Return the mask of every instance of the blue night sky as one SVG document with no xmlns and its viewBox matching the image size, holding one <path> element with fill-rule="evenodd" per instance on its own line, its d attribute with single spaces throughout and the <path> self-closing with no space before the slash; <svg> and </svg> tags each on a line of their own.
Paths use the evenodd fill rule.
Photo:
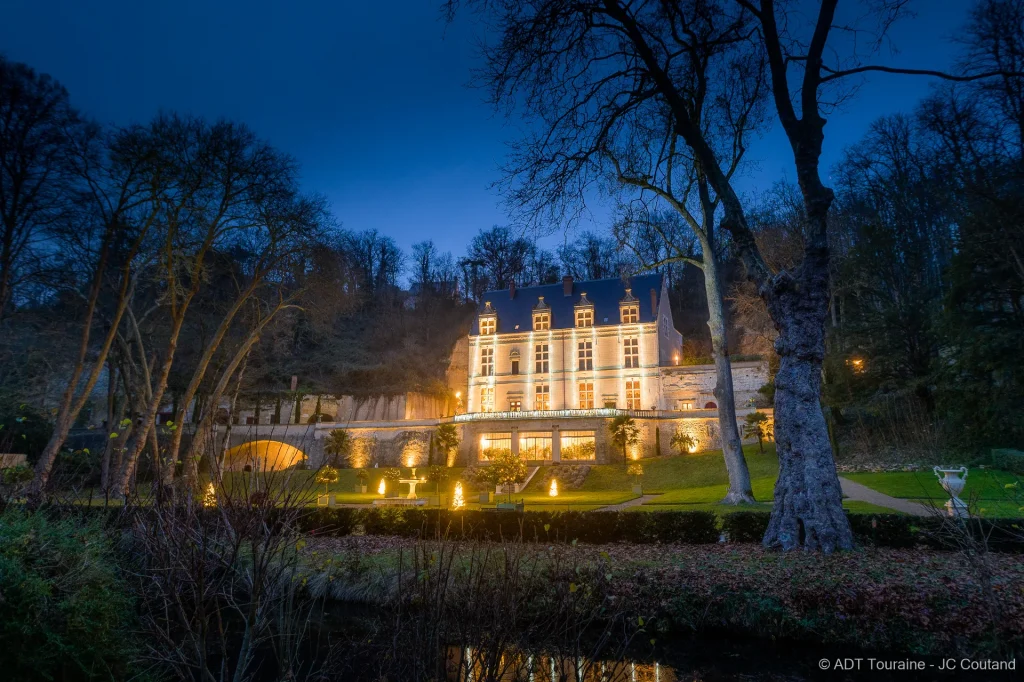
<svg viewBox="0 0 1024 682">
<path fill-rule="evenodd" d="M 327 196 L 338 219 L 351 230 L 376 229 L 395 238 L 403 249 L 427 237 L 459 256 L 475 231 L 508 221 L 498 195 L 489 187 L 518 124 L 483 103 L 484 92 L 466 87 L 475 58 L 474 39 L 479 29 L 467 14 L 446 28 L 438 13 L 439 0 L 397 0 L 369 3 L 348 0 L 140 2 L 136 0 L 0 0 L 0 53 L 57 77 L 68 89 L 76 106 L 103 123 L 142 122 L 162 109 L 242 121 L 301 163 L 304 188 Z M 844 147 L 860 139 L 873 119 L 888 113 L 910 110 L 929 88 L 925 78 L 875 75 L 845 109 L 832 115 L 826 133 L 825 169 L 837 160 Z M 933 0 L 916 4 L 920 17 L 897 26 L 891 37 L 900 54 L 885 53 L 878 61 L 912 67 L 947 68 L 955 55 L 948 40 L 963 23 L 968 3 L 955 0 Z M 789 148 L 777 130 L 755 143 L 751 157 L 758 163 L 741 181 L 745 193 L 767 189 L 776 180 L 793 178 Z M 552 245 L 565 237 L 561 233 L 544 240 Z M 600 211 L 593 227 L 605 228 Z"/>
</svg>

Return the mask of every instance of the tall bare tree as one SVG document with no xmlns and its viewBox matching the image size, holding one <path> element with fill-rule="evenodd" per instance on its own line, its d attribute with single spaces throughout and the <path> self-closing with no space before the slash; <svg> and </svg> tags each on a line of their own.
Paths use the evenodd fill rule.
<svg viewBox="0 0 1024 682">
<path fill-rule="evenodd" d="M 89 400 L 105 366 L 107 357 L 118 335 L 118 329 L 136 285 L 140 270 L 145 267 L 147 246 L 158 210 L 152 183 L 147 182 L 145 169 L 153 160 L 153 150 L 146 138 L 135 130 L 125 130 L 110 136 L 91 135 L 69 149 L 81 184 L 76 193 L 78 209 L 69 215 L 69 220 L 55 236 L 64 249 L 73 254 L 83 281 L 89 284 L 83 295 L 85 305 L 77 353 L 55 416 L 53 433 L 36 464 L 35 475 L 28 493 L 31 504 L 41 504 L 55 460 L 75 420 Z M 97 321 L 105 317 L 106 330 L 99 346 L 94 348 L 92 334 Z M 110 308 L 104 316 L 100 308 L 105 300 Z"/>
<path fill-rule="evenodd" d="M 830 271 L 827 220 L 834 193 L 822 180 L 819 168 L 829 103 L 849 93 L 835 90 L 848 78 L 881 71 L 948 76 L 939 71 L 911 70 L 866 63 L 861 46 L 878 47 L 890 25 L 906 13 L 904 0 L 877 0 L 860 13 L 853 7 L 848 16 L 837 16 L 838 0 L 821 0 L 810 13 L 806 6 L 768 0 L 478 0 L 491 20 L 495 40 L 485 47 L 486 64 L 483 76 L 496 102 L 526 106 L 533 113 L 576 121 L 581 135 L 589 135 L 588 129 L 615 121 L 624 110 L 638 110 L 654 99 L 670 112 L 675 134 L 685 145 L 723 207 L 720 228 L 727 231 L 749 277 L 756 286 L 780 332 L 775 346 L 781 363 L 776 377 L 775 423 L 780 472 L 765 546 L 830 551 L 852 547 L 852 537 L 841 503 L 841 492 L 820 401 Z M 802 259 L 796 267 L 774 272 L 764 260 L 749 224 L 746 207 L 729 173 L 729 159 L 717 152 L 687 94 L 701 85 L 702 55 L 694 47 L 701 35 L 694 30 L 698 18 L 724 36 L 727 26 L 745 27 L 728 51 L 768 63 L 770 95 L 775 115 L 791 146 L 806 219 Z M 511 194 L 515 202 L 533 209 L 539 205 L 566 207 L 560 188 L 519 177 L 521 191 Z M 954 78 L 980 78 L 992 73 L 975 73 Z M 459 2 L 452 0 L 447 6 L 454 11 Z"/>
<path fill-rule="evenodd" d="M 159 243 L 156 269 L 160 303 L 168 326 L 136 438 L 127 450 L 115 483 L 115 492 L 122 495 L 129 489 L 139 457 L 153 428 L 166 391 L 180 336 L 189 308 L 207 279 L 209 257 L 217 250 L 243 234 L 264 229 L 267 208 L 292 195 L 296 171 L 294 162 L 258 139 L 244 126 L 228 122 L 210 124 L 200 120 L 170 115 L 160 117 L 147 127 L 157 156 L 149 169 L 151 182 L 159 188 Z"/>
<path fill-rule="evenodd" d="M 75 177 L 71 148 L 89 128 L 70 105 L 68 93 L 57 81 L 20 63 L 12 62 L 0 55 L 0 321 L 6 315 L 16 289 L 40 274 L 46 267 L 48 253 L 44 246 L 49 230 L 69 207 Z"/>
</svg>

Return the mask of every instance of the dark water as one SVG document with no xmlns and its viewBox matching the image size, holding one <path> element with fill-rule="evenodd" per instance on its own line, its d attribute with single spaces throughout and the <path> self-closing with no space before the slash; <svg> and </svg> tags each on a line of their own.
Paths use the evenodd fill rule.
<svg viewBox="0 0 1024 682">
<path fill-rule="evenodd" d="M 507 652 L 496 661 L 488 661 L 471 647 L 450 648 L 448 654 L 448 681 L 454 682 L 662 682 L 746 680 L 752 682 L 781 682 L 809 680 L 999 680 L 1024 679 L 1019 667 L 1014 671 L 983 669 L 989 664 L 982 660 L 905 657 L 808 649 L 793 644 L 776 645 L 755 641 L 732 642 L 724 639 L 692 639 L 655 647 L 651 656 L 590 659 L 586 657 L 539 653 Z"/>
</svg>

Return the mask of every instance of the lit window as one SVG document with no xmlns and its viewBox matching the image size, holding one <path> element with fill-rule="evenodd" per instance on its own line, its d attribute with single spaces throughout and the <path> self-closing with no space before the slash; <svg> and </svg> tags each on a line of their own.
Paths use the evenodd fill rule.
<svg viewBox="0 0 1024 682">
<path fill-rule="evenodd" d="M 484 376 L 490 376 L 494 374 L 494 349 L 489 347 L 481 349 L 481 356 L 480 373 Z"/>
<path fill-rule="evenodd" d="M 639 368 L 639 339 L 634 337 L 635 338 L 627 338 L 623 340 L 624 348 L 624 368 Z"/>
<path fill-rule="evenodd" d="M 576 327 L 593 327 L 593 308 L 580 308 L 576 310 L 575 316 L 576 322 Z"/>
<path fill-rule="evenodd" d="M 592 341 L 583 341 L 578 344 L 578 369 L 582 371 L 593 370 L 593 356 Z"/>
<path fill-rule="evenodd" d="M 593 382 L 581 382 L 579 385 L 579 409 L 594 409 L 594 387 Z"/>
<path fill-rule="evenodd" d="M 626 381 L 626 408 L 630 410 L 636 410 L 640 409 L 640 381 L 636 379 L 631 379 Z"/>
<path fill-rule="evenodd" d="M 509 411 L 514 412 L 520 412 L 522 408 L 522 401 L 518 399 L 513 399 L 515 400 L 510 400 L 509 407 Z"/>
<path fill-rule="evenodd" d="M 550 399 L 549 386 L 545 384 L 539 384 L 535 386 L 535 401 L 534 410 L 550 410 Z"/>
<path fill-rule="evenodd" d="M 494 387 L 481 387 L 481 412 L 494 412 Z"/>
<path fill-rule="evenodd" d="M 623 324 L 634 324 L 639 322 L 639 306 L 635 304 L 633 305 L 625 305 L 621 307 L 621 316 Z"/>
<path fill-rule="evenodd" d="M 533 329 L 536 331 L 544 331 L 550 329 L 550 312 L 535 312 L 533 316 Z"/>
<path fill-rule="evenodd" d="M 688 411 L 694 409 L 694 403 L 691 401 L 680 401 L 678 404 L 678 409 L 682 411 Z"/>
<path fill-rule="evenodd" d="M 493 334 L 496 330 L 496 318 L 492 316 L 488 317 L 480 317 L 480 334 L 483 335 Z"/>
<path fill-rule="evenodd" d="M 536 352 L 535 373 L 549 373 L 549 348 L 548 344 L 536 344 Z"/>
</svg>

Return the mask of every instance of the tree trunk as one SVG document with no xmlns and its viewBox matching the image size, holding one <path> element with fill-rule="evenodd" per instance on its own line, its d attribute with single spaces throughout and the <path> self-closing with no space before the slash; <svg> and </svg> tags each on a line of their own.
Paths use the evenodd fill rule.
<svg viewBox="0 0 1024 682">
<path fill-rule="evenodd" d="M 88 301 L 78 356 L 62 398 L 52 434 L 36 464 L 35 475 L 27 493 L 29 507 L 37 506 L 45 500 L 45 490 L 54 462 L 75 420 L 88 400 L 105 364 L 111 347 L 114 341 L 134 283 L 127 268 L 123 270 L 117 307 L 111 321 L 109 330 L 99 351 L 79 397 L 75 399 L 75 393 L 85 369 L 85 362 L 88 354 L 93 321 L 100 296 L 106 265 L 110 237 L 113 233 L 109 227 L 95 274 Z"/>
<path fill-rule="evenodd" d="M 184 468 L 187 477 L 194 480 L 198 473 L 197 463 L 202 451 L 204 441 L 208 440 L 213 432 L 213 424 L 216 414 L 217 406 L 221 397 L 227 389 L 231 377 L 248 354 L 253 345 L 258 341 L 260 333 L 278 312 L 291 306 L 282 301 L 262 319 L 249 335 L 225 367 L 219 379 L 211 392 L 207 396 L 204 409 L 196 425 L 192 441 L 189 447 Z"/>
<path fill-rule="evenodd" d="M 721 502 L 727 504 L 755 503 L 748 469 L 742 448 L 742 443 L 737 424 L 733 381 L 724 314 L 724 302 L 716 257 L 710 247 L 705 246 L 703 269 L 709 316 L 708 324 L 712 342 L 712 350 L 716 371 L 716 385 L 714 392 L 718 406 L 718 417 L 723 453 L 729 480 L 728 492 Z"/>
<path fill-rule="evenodd" d="M 203 353 L 199 360 L 188 385 L 180 399 L 180 404 L 174 411 L 174 420 L 177 427 L 172 432 L 167 448 L 167 457 L 170 463 L 164 474 L 163 481 L 168 484 L 173 480 L 179 453 L 183 431 L 180 425 L 184 422 L 188 404 L 197 393 L 211 361 L 238 312 L 254 292 L 262 278 L 254 278 L 253 282 L 236 298 L 232 306 L 223 317 L 211 340 L 207 343 Z"/>
<path fill-rule="evenodd" d="M 780 469 L 770 523 L 763 541 L 764 547 L 788 550 L 796 548 L 827 552 L 851 549 L 853 544 L 848 520 L 842 508 L 842 495 L 820 399 L 821 373 L 825 347 L 825 325 L 828 303 L 828 267 L 827 248 L 809 249 L 795 276 L 779 275 L 774 278 L 775 289 L 768 297 L 769 308 L 780 332 L 775 346 L 781 363 L 775 379 L 775 430 Z"/>
<path fill-rule="evenodd" d="M 161 365 L 159 378 L 156 386 L 151 392 L 146 411 L 139 429 L 140 435 L 129 451 L 122 465 L 117 482 L 117 492 L 126 494 L 139 457 L 146 444 L 146 438 L 154 425 L 161 401 L 166 390 L 180 332 L 184 319 L 184 310 L 172 327 L 165 357 Z"/>
</svg>

